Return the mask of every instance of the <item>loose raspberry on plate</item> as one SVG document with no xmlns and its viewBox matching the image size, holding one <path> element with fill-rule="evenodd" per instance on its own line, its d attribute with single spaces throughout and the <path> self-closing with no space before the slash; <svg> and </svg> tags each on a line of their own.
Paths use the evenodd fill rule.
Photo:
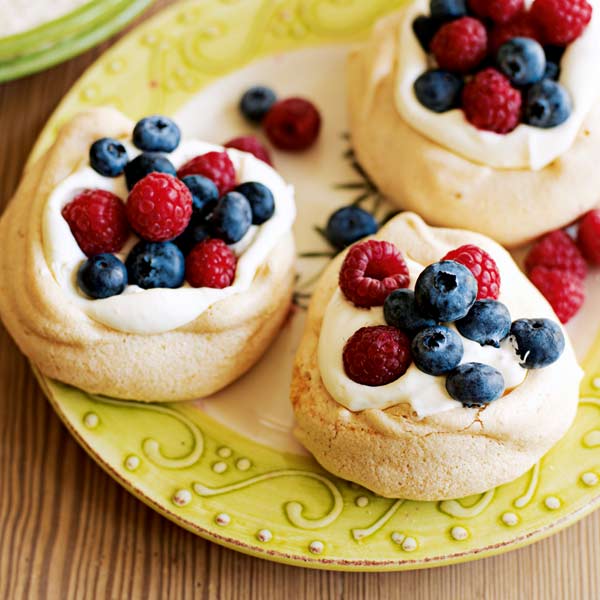
<svg viewBox="0 0 600 600">
<path fill-rule="evenodd" d="M 585 0 L 535 0 L 530 11 L 532 20 L 538 25 L 545 43 L 560 46 L 565 46 L 581 36 L 591 19 L 593 7 Z"/>
<path fill-rule="evenodd" d="M 444 256 L 442 260 L 452 260 L 457 262 L 468 268 L 474 276 L 478 284 L 478 289 L 477 300 L 490 299 L 494 300 L 498 299 L 500 292 L 501 278 L 498 266 L 495 261 L 487 252 L 475 245 L 468 244 L 451 251 Z"/>
<path fill-rule="evenodd" d="M 512 87 L 509 80 L 503 75 L 493 68 L 487 68 L 476 75 L 465 87 L 463 93 L 463 107 L 467 120 L 477 128 L 503 134 L 508 133 L 516 128 L 519 123 L 521 110 L 522 98 L 518 90 Z"/>
<path fill-rule="evenodd" d="M 302 98 L 295 97 L 279 101 L 268 112 L 263 122 L 266 134 L 273 145 L 279 149 L 291 151 L 300 151 L 309 148 L 316 140 L 319 134 L 321 126 L 321 118 L 319 112 L 312 102 Z"/>
<path fill-rule="evenodd" d="M 410 346 L 411 342 L 407 335 L 395 328 L 388 326 L 376 326 L 372 327 L 364 327 L 355 332 L 346 343 L 343 353 L 343 361 L 345 372 L 352 381 L 366 386 L 381 386 L 395 381 L 406 372 L 412 361 Z"/>
<path fill-rule="evenodd" d="M 575 274 L 570 272 L 557 269 L 552 269 L 542 266 L 538 266 L 533 269 L 530 274 L 531 280 L 549 302 L 560 320 L 564 324 L 568 322 L 581 308 L 584 302 L 585 296 L 583 280 Z"/>
<path fill-rule="evenodd" d="M 163 173 L 151 173 L 138 182 L 133 188 L 129 195 L 126 207 L 127 217 L 131 226 L 145 241 L 159 242 L 169 240 L 178 236 L 186 229 L 192 214 L 192 194 L 184 183 L 171 175 Z"/>
<path fill-rule="evenodd" d="M 464 17 L 441 26 L 431 42 L 431 50 L 440 68 L 453 72 L 466 73 L 476 68 L 485 59 L 487 52 L 487 33 L 483 24 L 476 19 L 469 17 Z"/>
<path fill-rule="evenodd" d="M 546 235 L 532 247 L 527 256 L 525 262 L 526 271 L 530 272 L 535 268 L 541 266 L 551 269 L 556 269 L 566 271 L 573 274 L 582 279 L 586 278 L 587 270 L 587 265 L 580 251 L 570 236 L 564 230 L 556 230 Z"/>
<path fill-rule="evenodd" d="M 580 222 L 577 240 L 581 251 L 587 260 L 596 265 L 600 265 L 600 210 L 596 209 L 586 213 Z"/>
<path fill-rule="evenodd" d="M 108 191 L 96 189 L 89 189 L 81 192 L 68 204 L 62 209 L 62 215 L 68 223 L 72 233 L 82 251 L 88 256 L 104 253 L 119 252 L 128 239 L 130 231 L 124 203 L 115 195 Z"/>
<path fill-rule="evenodd" d="M 177 174 L 180 179 L 188 175 L 202 175 L 213 181 L 222 195 L 232 190 L 236 185 L 236 174 L 234 165 L 226 152 L 213 151 L 202 155 L 194 157 L 179 168 Z"/>
<path fill-rule="evenodd" d="M 410 280 L 408 268 L 399 250 L 391 242 L 370 240 L 358 244 L 350 249 L 341 267 L 339 278 L 339 285 L 346 298 L 359 307 L 382 306 L 390 293 L 396 289 L 408 287 Z"/>
<path fill-rule="evenodd" d="M 232 148 L 249 153 L 273 167 L 273 164 L 268 149 L 262 144 L 258 138 L 252 135 L 247 135 L 234 138 L 225 143 L 223 147 Z"/>
<path fill-rule="evenodd" d="M 517 14 L 524 10 L 524 0 L 469 0 L 469 6 L 476 15 L 482 18 L 488 18 L 497 23 L 506 23 L 513 19 Z"/>
<path fill-rule="evenodd" d="M 194 288 L 205 287 L 222 289 L 231 286 L 235 278 L 237 262 L 237 258 L 231 250 L 221 239 L 206 239 L 195 246 L 186 258 L 185 272 L 187 282 Z"/>
<path fill-rule="evenodd" d="M 540 41 L 540 37 L 538 29 L 528 12 L 522 12 L 509 22 L 495 25 L 491 30 L 489 36 L 489 47 L 490 53 L 494 56 L 502 45 L 511 39 L 517 37 L 522 37 L 529 38 Z"/>
</svg>

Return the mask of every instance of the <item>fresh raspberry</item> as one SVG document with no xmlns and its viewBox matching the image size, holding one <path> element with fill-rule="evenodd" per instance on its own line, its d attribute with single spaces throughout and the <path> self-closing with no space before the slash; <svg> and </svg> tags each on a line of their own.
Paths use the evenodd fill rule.
<svg viewBox="0 0 600 600">
<path fill-rule="evenodd" d="M 411 342 L 407 335 L 394 327 L 386 326 L 375 326 L 371 327 L 364 327 L 355 332 L 346 343 L 343 352 L 343 361 L 345 372 L 352 381 L 366 386 L 381 386 L 395 381 L 406 372 L 412 361 L 410 346 Z"/>
<path fill-rule="evenodd" d="M 438 30 L 431 43 L 431 50 L 440 68 L 453 72 L 466 73 L 476 68 L 484 59 L 487 53 L 487 33 L 483 24 L 476 19 L 469 17 L 464 17 L 446 24 Z"/>
<path fill-rule="evenodd" d="M 587 270 L 587 265 L 581 253 L 572 239 L 564 230 L 556 230 L 546 235 L 532 247 L 527 256 L 525 261 L 525 265 L 527 272 L 531 272 L 535 268 L 541 266 L 551 269 L 556 269 L 570 272 L 582 279 L 586 278 Z"/>
<path fill-rule="evenodd" d="M 585 297 L 583 280 L 575 274 L 570 272 L 557 269 L 552 269 L 542 266 L 538 266 L 533 269 L 529 275 L 532 282 L 540 291 L 549 302 L 562 323 L 567 323 L 581 308 L 584 302 Z"/>
<path fill-rule="evenodd" d="M 236 188 L 236 174 L 234 165 L 226 152 L 213 151 L 202 155 L 194 157 L 179 168 L 177 174 L 180 179 L 189 175 L 202 175 L 213 181 L 219 190 L 220 196 Z"/>
<path fill-rule="evenodd" d="M 224 147 L 228 148 L 232 148 L 249 153 L 273 167 L 273 164 L 269 152 L 265 146 L 261 143 L 259 139 L 251 135 L 246 136 L 242 136 L 234 138 L 224 144 Z"/>
<path fill-rule="evenodd" d="M 498 299 L 500 294 L 501 278 L 499 269 L 495 261 L 487 252 L 475 245 L 469 244 L 455 249 L 446 254 L 442 260 L 452 260 L 461 264 L 469 269 L 476 279 L 478 284 L 478 290 L 477 299 Z"/>
<path fill-rule="evenodd" d="M 512 87 L 509 79 L 493 68 L 487 68 L 476 75 L 465 87 L 463 91 L 463 107 L 467 120 L 477 128 L 503 134 L 510 132 L 519 124 L 522 100 L 520 92 Z"/>
<path fill-rule="evenodd" d="M 503 24 L 509 22 L 518 14 L 524 10 L 524 0 L 469 0 L 469 5 L 472 11 L 480 18 L 488 18 L 497 23 Z"/>
<path fill-rule="evenodd" d="M 585 0 L 535 0 L 530 10 L 531 18 L 538 25 L 546 44 L 565 46 L 581 36 L 591 19 L 593 7 Z"/>
<path fill-rule="evenodd" d="M 359 307 L 382 306 L 390 293 L 396 289 L 408 287 L 410 280 L 408 268 L 399 250 L 391 242 L 368 240 L 352 247 L 346 256 L 341 268 L 339 278 L 339 285 L 346 298 Z"/>
<path fill-rule="evenodd" d="M 222 289 L 231 286 L 235 278 L 237 262 L 237 258 L 229 247 L 221 239 L 206 239 L 195 246 L 186 258 L 185 271 L 187 282 L 194 288 L 205 287 Z"/>
<path fill-rule="evenodd" d="M 126 215 L 125 205 L 120 198 L 108 191 L 97 189 L 88 189 L 81 192 L 68 204 L 62 209 L 62 215 L 69 225 L 72 233 L 82 251 L 89 257 L 97 254 L 117 252 L 122 249 L 130 234 L 130 230 Z"/>
<path fill-rule="evenodd" d="M 283 100 L 274 104 L 267 114 L 263 122 L 266 134 L 273 145 L 282 150 L 295 151 L 305 150 L 315 142 L 319 134 L 321 126 L 321 118 L 319 112 L 313 103 L 305 99 L 296 97 Z"/>
<path fill-rule="evenodd" d="M 581 251 L 587 260 L 593 264 L 600 265 L 600 210 L 596 209 L 586 213 L 580 222 L 577 240 Z"/>
<path fill-rule="evenodd" d="M 507 23 L 497 24 L 491 29 L 489 36 L 489 48 L 490 52 L 494 57 L 502 45 L 514 37 L 525 37 L 540 41 L 540 35 L 537 27 L 528 12 L 521 12 L 513 19 Z"/>
<path fill-rule="evenodd" d="M 126 207 L 128 220 L 133 229 L 145 240 L 153 242 L 158 242 L 172 239 L 183 233 L 189 223 L 192 213 L 192 195 L 186 185 L 172 175 L 154 172 L 148 175 L 136 183 L 129 195 Z"/>
</svg>

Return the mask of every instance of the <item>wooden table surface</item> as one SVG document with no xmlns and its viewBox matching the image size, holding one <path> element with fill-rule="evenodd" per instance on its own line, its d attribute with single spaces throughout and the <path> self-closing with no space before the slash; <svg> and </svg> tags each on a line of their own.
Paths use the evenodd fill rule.
<svg viewBox="0 0 600 600">
<path fill-rule="evenodd" d="M 498 557 L 452 567 L 393 574 L 345 574 L 306 570 L 270 563 L 241 555 L 196 537 L 159 516 L 116 484 L 80 449 L 45 400 L 26 361 L 0 325 L 0 599 L 28 598 L 101 598 L 352 598 L 469 599 L 600 599 L 600 511 L 567 530 L 533 546 Z M 16 187 L 25 159 L 50 113 L 75 80 L 114 40 L 52 70 L 14 82 L 0 85 L 0 207 L 4 207 Z M 146 17 L 170 1 L 158 0 Z"/>
</svg>

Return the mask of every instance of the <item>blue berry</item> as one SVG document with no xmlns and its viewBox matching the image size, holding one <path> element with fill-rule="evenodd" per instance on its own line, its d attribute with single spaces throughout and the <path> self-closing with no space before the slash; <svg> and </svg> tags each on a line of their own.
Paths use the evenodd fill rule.
<svg viewBox="0 0 600 600">
<path fill-rule="evenodd" d="M 411 347 L 414 363 L 420 370 L 430 375 L 436 376 L 448 373 L 457 367 L 463 358 L 464 349 L 460 336 L 452 330 L 446 327 L 437 325 L 423 330 L 414 337 Z"/>
<path fill-rule="evenodd" d="M 539 81 L 543 78 L 546 67 L 546 56 L 542 47 L 538 42 L 530 38 L 522 37 L 515 37 L 502 45 L 498 51 L 497 56 L 497 63 L 500 69 L 515 85 L 520 86 L 530 85 Z"/>
<path fill-rule="evenodd" d="M 549 319 L 519 319 L 512 324 L 510 332 L 517 354 L 521 359 L 521 366 L 527 369 L 537 369 L 546 367 L 557 361 L 563 353 L 565 346 L 565 339 L 561 328 L 557 323 Z"/>
<path fill-rule="evenodd" d="M 550 128 L 555 127 L 565 122 L 569 117 L 572 111 L 572 102 L 569 94 L 565 88 L 560 84 L 549 79 L 545 79 L 540 82 L 533 85 L 527 93 L 525 101 L 525 122 L 533 126 L 543 128 Z"/>
<path fill-rule="evenodd" d="M 171 152 L 177 148 L 181 139 L 181 133 L 179 128 L 174 121 L 164 116 L 156 115 L 141 119 L 135 126 L 133 133 L 133 142 L 135 146 L 144 151 L 163 152 Z"/>
<path fill-rule="evenodd" d="M 422 16 L 417 17 L 413 23 L 413 31 L 425 53 L 430 53 L 430 45 L 433 38 L 445 21 L 444 19 L 435 18 L 421 15 Z"/>
<path fill-rule="evenodd" d="M 77 279 L 80 289 L 88 296 L 94 299 L 102 299 L 121 294 L 127 285 L 128 281 L 127 271 L 124 264 L 115 256 L 107 253 L 103 253 L 91 257 L 84 261 L 78 270 Z"/>
<path fill-rule="evenodd" d="M 185 259 L 179 248 L 173 242 L 152 242 L 140 241 L 134 247 L 127 258 L 126 263 L 130 283 L 145 289 L 158 288 L 176 288 L 181 287 L 184 281 L 185 269 Z"/>
<path fill-rule="evenodd" d="M 277 97 L 275 93 L 271 88 L 264 86 L 254 86 L 246 91 L 241 98 L 239 107 L 242 114 L 250 121 L 256 123 L 260 123 L 273 105 L 277 101 Z"/>
<path fill-rule="evenodd" d="M 123 173 L 123 171 L 128 162 L 128 157 L 126 149 L 122 143 L 115 139 L 111 138 L 101 138 L 93 143 L 90 148 L 89 155 L 90 164 L 93 169 L 101 175 L 108 177 L 115 177 Z"/>
<path fill-rule="evenodd" d="M 173 240 L 173 241 L 185 256 L 199 243 L 210 237 L 210 225 L 204 218 L 193 217 L 188 226 L 182 234 Z"/>
<path fill-rule="evenodd" d="M 466 0 L 430 0 L 430 13 L 432 17 L 451 19 L 462 17 L 467 15 Z"/>
<path fill-rule="evenodd" d="M 384 305 L 384 316 L 387 324 L 403 331 L 411 337 L 415 336 L 421 330 L 437 325 L 436 321 L 420 314 L 416 306 L 414 291 L 407 289 L 398 289 L 389 294 L 386 299 Z"/>
<path fill-rule="evenodd" d="M 128 189 L 131 190 L 137 182 L 153 172 L 165 173 L 176 176 L 176 169 L 165 155 L 158 153 L 144 152 L 136 157 L 125 166 L 125 176 Z"/>
<path fill-rule="evenodd" d="M 446 380 L 446 389 L 452 398 L 459 401 L 466 407 L 480 407 L 490 403 L 502 396 L 505 389 L 504 377 L 496 368 L 480 363 L 472 362 L 460 365 L 452 372 L 448 376 Z"/>
<path fill-rule="evenodd" d="M 485 299 L 485 300 L 476 301 L 466 316 L 456 322 L 456 326 L 461 335 L 470 340 L 477 342 L 482 346 L 487 345 L 493 346 L 497 348 L 500 346 L 500 342 L 508 336 L 511 328 L 511 319 L 510 314 L 506 306 L 498 301 Z"/>
<path fill-rule="evenodd" d="M 325 229 L 325 234 L 330 243 L 339 250 L 343 249 L 364 237 L 376 233 L 378 229 L 378 225 L 374 217 L 369 213 L 359 207 L 351 205 L 338 209 L 330 216 Z"/>
<path fill-rule="evenodd" d="M 414 90 L 419 102 L 427 108 L 438 113 L 442 113 L 459 106 L 460 97 L 463 86 L 463 82 L 461 78 L 453 74 L 446 71 L 436 69 L 424 72 L 414 83 Z"/>
<path fill-rule="evenodd" d="M 220 198 L 209 220 L 213 237 L 221 239 L 227 244 L 232 244 L 241 240 L 247 232 L 251 225 L 252 221 L 252 212 L 249 201 L 243 195 L 238 192 L 229 192 Z"/>
<path fill-rule="evenodd" d="M 193 207 L 193 215 L 200 218 L 206 217 L 213 210 L 217 203 L 219 196 L 219 192 L 215 183 L 211 180 L 201 175 L 187 175 L 182 178 L 183 182 L 190 191 L 192 195 Z"/>
<path fill-rule="evenodd" d="M 546 68 L 544 74 L 543 79 L 549 79 L 554 81 L 558 81 L 560 74 L 560 68 L 558 64 L 551 62 L 546 62 Z"/>
<path fill-rule="evenodd" d="M 260 225 L 269 220 L 273 215 L 275 211 L 275 202 L 274 197 L 270 189 L 266 186 L 258 182 L 245 182 L 238 186 L 235 190 L 243 195 L 249 201 L 252 213 L 252 224 L 256 225 Z"/>
<path fill-rule="evenodd" d="M 419 276 L 415 285 L 415 296 L 417 307 L 420 313 L 440 322 L 453 322 L 466 316 L 476 299 L 478 288 L 478 283 L 468 268 L 454 261 L 442 261 L 428 266 Z"/>
</svg>

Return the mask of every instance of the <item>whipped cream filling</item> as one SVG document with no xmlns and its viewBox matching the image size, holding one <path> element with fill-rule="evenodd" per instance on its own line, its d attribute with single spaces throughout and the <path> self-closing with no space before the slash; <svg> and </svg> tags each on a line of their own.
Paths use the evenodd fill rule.
<svg viewBox="0 0 600 600">
<path fill-rule="evenodd" d="M 399 32 L 395 94 L 396 107 L 403 119 L 424 136 L 469 160 L 495 168 L 539 170 L 547 166 L 569 150 L 573 144 L 586 118 L 600 97 L 600 0 L 587 0 L 593 7 L 592 18 L 584 33 L 567 48 L 561 62 L 560 82 L 570 93 L 573 104 L 573 112 L 565 123 L 550 129 L 544 129 L 521 124 L 513 131 L 504 135 L 478 129 L 467 121 L 461 108 L 438 114 L 428 109 L 419 102 L 413 88 L 415 80 L 430 67 L 430 59 L 420 45 L 412 29 L 412 25 L 417 16 L 429 14 L 429 0 L 416 0 L 404 12 Z"/>
<path fill-rule="evenodd" d="M 385 409 L 401 403 L 410 404 L 417 417 L 421 418 L 462 407 L 461 403 L 451 398 L 446 389 L 444 376 L 432 376 L 420 371 L 413 362 L 404 375 L 395 381 L 383 386 L 371 387 L 354 382 L 346 375 L 343 364 L 343 349 L 348 340 L 359 328 L 386 324 L 382 307 L 367 309 L 358 308 L 348 301 L 338 286 L 326 309 L 321 329 L 318 348 L 318 362 L 322 380 L 327 390 L 336 401 L 352 411 L 358 412 L 368 409 Z M 520 360 L 509 338 L 504 339 L 499 348 L 484 346 L 460 336 L 465 351 L 461 363 L 478 362 L 492 366 L 502 373 L 505 381 L 505 390 L 509 391 L 521 385 L 528 373 L 520 364 Z M 407 258 L 411 279 L 410 288 L 414 289 L 415 281 L 425 267 Z"/>
<path fill-rule="evenodd" d="M 269 187 L 275 197 L 275 211 L 272 218 L 260 226 L 252 226 L 244 238 L 231 247 L 238 257 L 236 276 L 232 286 L 223 289 L 193 288 L 186 283 L 178 289 L 157 288 L 146 290 L 130 284 L 122 294 L 104 299 L 92 300 L 83 295 L 77 284 L 77 270 L 86 257 L 79 247 L 61 213 L 63 207 L 84 189 L 95 188 L 110 191 L 125 201 L 128 194 L 124 177 L 110 178 L 101 176 L 84 162 L 68 177 L 59 184 L 49 197 L 43 216 L 43 246 L 47 263 L 55 279 L 64 292 L 67 301 L 76 305 L 92 319 L 118 331 L 139 334 L 159 334 L 176 329 L 193 321 L 216 302 L 249 289 L 258 270 L 280 239 L 290 231 L 296 216 L 293 190 L 273 168 L 249 154 L 232 149 L 226 149 L 236 169 L 238 182 L 257 181 Z M 196 140 L 183 140 L 175 151 L 167 155 L 176 169 L 195 156 L 224 148 Z M 123 260 L 138 239 L 133 235 L 118 256 Z M 123 141 L 131 160 L 141 152 L 129 143 Z"/>
</svg>

